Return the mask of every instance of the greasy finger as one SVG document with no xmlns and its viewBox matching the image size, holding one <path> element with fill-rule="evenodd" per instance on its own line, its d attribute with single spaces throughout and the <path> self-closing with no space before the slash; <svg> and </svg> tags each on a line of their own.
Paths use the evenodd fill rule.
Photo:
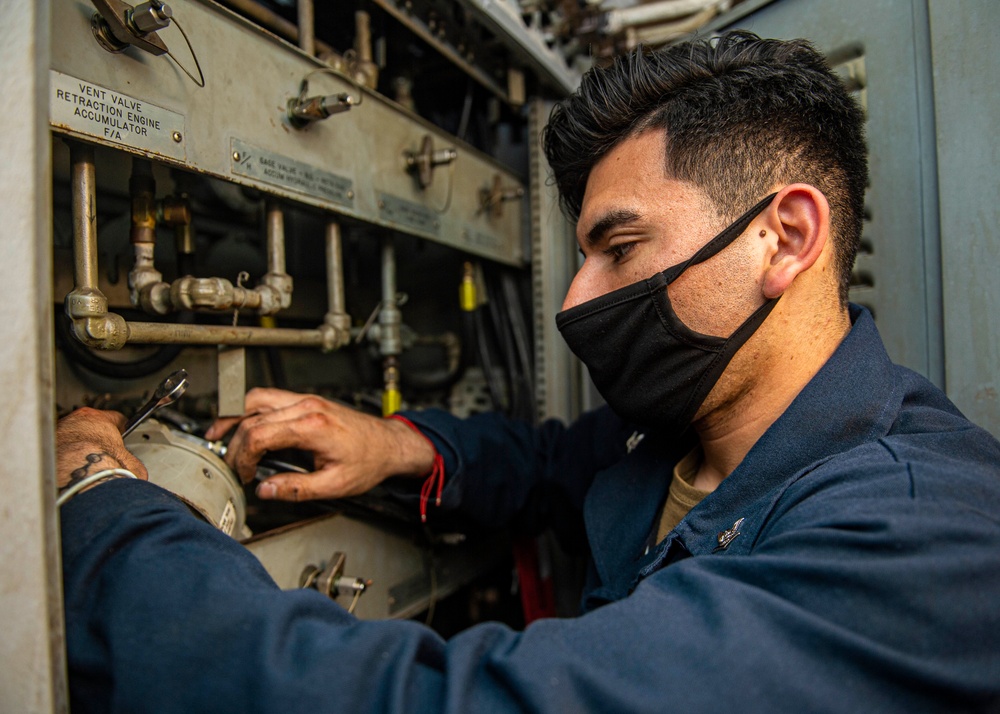
<svg viewBox="0 0 1000 714">
<path fill-rule="evenodd" d="M 340 413 L 348 408 L 333 404 L 319 397 L 309 395 L 288 407 L 247 417 L 229 444 L 229 454 L 244 448 L 246 435 L 267 424 L 292 423 L 292 435 L 289 442 L 277 448 L 293 447 L 309 451 L 317 454 L 321 452 L 329 453 L 331 449 L 337 451 L 337 444 L 342 441 L 352 422 L 345 423 L 345 414 Z"/>
<path fill-rule="evenodd" d="M 285 408 L 300 401 L 309 395 L 279 389 L 258 387 L 250 390 L 247 394 L 245 400 L 245 413 L 253 413 L 270 411 Z"/>
<path fill-rule="evenodd" d="M 240 422 L 245 417 L 225 417 L 217 419 L 206 431 L 204 437 L 208 440 L 213 441 L 221 438 Z"/>
<path fill-rule="evenodd" d="M 119 447 L 122 441 L 120 433 L 126 422 L 125 417 L 121 413 L 110 411 L 103 411 L 85 407 L 75 411 L 59 420 L 56 430 L 57 448 L 67 448 L 75 443 L 82 442 L 106 444 L 112 447 Z"/>
<path fill-rule="evenodd" d="M 268 500 L 301 501 L 335 497 L 341 494 L 336 493 L 335 483 L 331 484 L 328 471 L 304 474 L 298 473 L 286 473 L 276 474 L 268 478 L 258 485 L 256 492 L 259 498 Z"/>
<path fill-rule="evenodd" d="M 244 414 L 237 417 L 223 417 L 216 420 L 205 433 L 205 439 L 214 440 L 221 438 L 245 418 L 254 415 L 278 410 L 302 400 L 303 395 L 285 390 L 266 388 L 254 388 L 245 395 Z"/>
<path fill-rule="evenodd" d="M 255 476 L 257 465 L 264 453 L 280 449 L 298 447 L 303 441 L 296 427 L 297 420 L 263 421 L 262 416 L 245 419 L 231 440 L 226 456 L 226 461 L 244 482 L 248 482 Z"/>
</svg>

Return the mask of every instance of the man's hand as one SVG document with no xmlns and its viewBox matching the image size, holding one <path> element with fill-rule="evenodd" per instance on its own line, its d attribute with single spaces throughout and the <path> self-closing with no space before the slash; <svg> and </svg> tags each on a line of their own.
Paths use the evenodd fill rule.
<svg viewBox="0 0 1000 714">
<path fill-rule="evenodd" d="M 121 435 L 126 420 L 122 413 L 83 408 L 68 415 L 59 421 L 56 428 L 57 474 L 58 487 L 62 489 L 102 470 L 113 468 L 125 468 L 144 480 L 149 477 L 143 464 L 125 448 Z"/>
<path fill-rule="evenodd" d="M 392 475 L 422 475 L 432 468 L 435 454 L 432 446 L 420 435 L 399 421 L 373 417 L 316 396 L 298 394 L 281 390 L 258 388 L 248 392 L 245 403 L 245 417 L 218 420 L 206 433 L 206 439 L 220 439 L 235 423 L 239 425 L 229 444 L 226 460 L 245 483 L 253 479 L 258 463 L 266 452 L 289 448 L 297 448 L 312 452 L 315 459 L 315 472 L 307 474 L 287 473 L 273 475 L 257 488 L 259 497 L 294 501 L 342 497 L 364 493 Z"/>
</svg>

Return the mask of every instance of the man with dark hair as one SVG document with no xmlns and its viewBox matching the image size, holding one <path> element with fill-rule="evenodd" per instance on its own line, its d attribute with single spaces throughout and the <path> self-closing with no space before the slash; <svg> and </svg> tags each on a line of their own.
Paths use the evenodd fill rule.
<svg viewBox="0 0 1000 714">
<path fill-rule="evenodd" d="M 670 144 L 664 156 L 666 174 L 701 188 L 722 220 L 727 224 L 769 192 L 772 186 L 803 182 L 821 189 L 829 203 L 842 300 L 846 307 L 850 275 L 861 234 L 867 171 L 862 112 L 813 48 L 804 41 L 761 40 L 749 33 L 733 32 L 716 45 L 689 44 L 654 53 L 636 52 L 602 72 L 589 74 L 577 94 L 555 109 L 544 134 L 545 152 L 553 170 L 564 210 L 571 218 L 579 218 L 588 177 L 594 165 L 625 138 L 651 130 L 665 131 Z"/>
<path fill-rule="evenodd" d="M 328 498 L 364 492 L 391 476 L 416 476 L 387 483 L 401 499 L 420 505 L 432 525 L 456 520 L 481 527 L 553 528 L 566 543 L 587 545 L 588 573 L 579 618 L 538 621 L 519 633 L 495 624 L 478 625 L 446 642 L 415 622 L 359 622 L 317 592 L 280 592 L 245 549 L 196 520 L 171 496 L 140 480 L 112 479 L 69 500 L 62 512 L 69 661 L 74 710 L 403 711 L 998 711 L 1000 704 L 1000 443 L 972 424 L 927 380 L 889 362 L 869 313 L 846 303 L 847 280 L 858 240 L 866 172 L 861 114 L 816 51 L 804 42 L 778 42 L 736 33 L 651 54 L 637 53 L 587 75 L 579 91 L 555 112 L 543 138 L 565 208 L 575 219 L 584 261 L 556 321 L 610 405 L 566 427 L 550 422 L 538 428 L 486 414 L 463 421 L 433 410 L 381 421 L 315 397 L 271 390 L 252 390 L 226 458 L 246 481 L 266 451 L 295 446 L 315 453 L 315 473 L 275 475 L 257 487 L 261 498 Z M 122 447 L 115 416 L 90 410 L 66 417 L 58 431 L 60 484 L 82 470 L 116 466 L 143 470 Z M 441 498 L 430 506 L 419 478 L 429 475 Z M 216 439 L 234 425 L 232 420 L 214 424 L 207 437 Z"/>
</svg>

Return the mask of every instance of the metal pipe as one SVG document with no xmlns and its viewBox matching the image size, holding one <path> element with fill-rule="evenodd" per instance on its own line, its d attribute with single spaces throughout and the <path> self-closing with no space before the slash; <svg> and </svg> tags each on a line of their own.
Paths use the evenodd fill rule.
<svg viewBox="0 0 1000 714">
<path fill-rule="evenodd" d="M 299 36 L 298 41 L 299 47 L 307 54 L 311 56 L 315 56 L 315 33 L 314 10 L 313 0 L 297 0 L 297 7 L 298 31 Z"/>
<path fill-rule="evenodd" d="M 288 41 L 298 44 L 300 35 L 299 29 L 295 23 L 290 22 L 266 7 L 253 0 L 218 0 L 219 3 L 250 19 L 263 28 Z M 331 46 L 319 40 L 314 39 L 314 47 L 329 65 L 339 69 L 343 66 L 343 59 Z"/>
<path fill-rule="evenodd" d="M 328 289 L 328 308 L 330 313 L 337 315 L 346 313 L 346 308 L 342 253 L 342 243 L 340 225 L 335 221 L 329 221 L 326 228 L 327 285 Z"/>
<path fill-rule="evenodd" d="M 629 47 L 633 48 L 641 43 L 655 45 L 660 45 L 693 32 L 709 21 L 720 12 L 719 8 L 713 5 L 685 19 L 672 22 L 667 22 L 649 26 L 629 29 Z"/>
<path fill-rule="evenodd" d="M 284 214 L 277 202 L 268 201 L 266 205 L 266 239 L 268 263 L 268 271 L 263 277 L 260 284 L 254 289 L 261 297 L 259 309 L 262 315 L 273 314 L 291 305 L 293 286 L 292 277 L 286 273 Z"/>
<path fill-rule="evenodd" d="M 93 146 L 88 144 L 73 142 L 70 145 L 72 169 L 72 208 L 74 236 L 74 276 L 76 289 L 98 288 L 98 266 L 95 163 Z"/>
<path fill-rule="evenodd" d="M 376 89 L 378 82 L 378 67 L 373 60 L 372 43 L 370 25 L 370 15 L 363 10 L 355 11 L 355 37 L 354 44 L 357 60 L 350 69 L 353 77 L 359 82 L 372 89 Z"/>
<path fill-rule="evenodd" d="M 169 303 L 174 309 L 224 311 L 235 309 L 261 309 L 266 291 L 245 288 L 241 286 L 235 286 L 228 280 L 216 277 L 198 278 L 191 276 L 185 276 L 174 281 L 169 288 Z"/>
<path fill-rule="evenodd" d="M 387 307 L 396 305 L 396 265 L 394 248 L 392 240 L 389 236 L 383 239 L 381 247 L 381 281 L 383 310 Z"/>
<path fill-rule="evenodd" d="M 127 343 L 132 344 L 180 344 L 205 345 L 285 346 L 318 347 L 326 349 L 333 349 L 327 346 L 327 338 L 321 329 L 303 330 L 298 329 L 208 325 L 194 325 L 140 322 L 127 322 Z"/>
<path fill-rule="evenodd" d="M 615 34 L 626 28 L 636 26 L 661 22 L 672 20 L 703 11 L 708 7 L 718 5 L 720 0 L 659 0 L 659 2 L 633 6 L 628 8 L 609 11 L 605 16 L 605 32 L 609 34 Z"/>
<path fill-rule="evenodd" d="M 372 46 L 370 26 L 370 16 L 367 12 L 359 10 L 355 12 L 355 38 L 354 47 L 360 61 L 369 63 L 373 62 Z"/>
<path fill-rule="evenodd" d="M 328 308 L 322 329 L 326 330 L 333 342 L 335 349 L 348 344 L 351 338 L 351 320 L 346 308 L 342 254 L 341 230 L 338 222 L 332 220 L 327 222 L 325 240 L 326 244 Z"/>
<path fill-rule="evenodd" d="M 156 226 L 155 181 L 153 175 L 151 161 L 144 159 L 134 158 L 132 162 L 132 170 L 129 180 L 129 188 L 131 203 L 131 219 L 130 242 L 134 244 L 141 243 L 150 243 L 155 244 L 156 238 L 155 230 Z"/>
<path fill-rule="evenodd" d="M 72 322 L 72 332 L 77 339 L 84 344 L 102 349 L 118 349 L 125 343 L 124 319 L 119 316 L 107 313 L 108 301 L 98 286 L 98 255 L 96 217 L 96 176 L 93 146 L 72 141 L 70 145 L 71 152 L 74 270 L 75 286 L 65 299 L 65 312 Z"/>
<path fill-rule="evenodd" d="M 96 180 L 93 146 L 71 142 L 72 202 L 75 288 L 67 295 L 65 309 L 72 322 L 74 335 L 80 342 L 99 349 L 116 350 L 127 344 L 167 344 L 319 347 L 325 351 L 337 349 L 348 340 L 341 340 L 338 331 L 326 324 L 311 330 L 135 322 L 127 322 L 119 315 L 107 311 L 107 299 L 98 288 L 98 275 L 96 215 Z M 274 218 L 273 234 L 275 238 L 271 257 L 273 265 L 284 270 L 283 221 L 279 210 Z M 290 277 L 285 276 L 290 293 Z M 349 322 L 346 331 L 349 337 Z"/>
<path fill-rule="evenodd" d="M 156 224 L 155 181 L 150 160 L 134 158 L 129 183 L 131 206 L 131 219 L 130 238 L 134 254 L 133 266 L 128 275 L 131 303 L 155 314 L 166 314 L 170 309 L 168 298 L 169 286 L 163 282 L 161 273 L 156 270 L 154 258 L 156 235 Z"/>
<path fill-rule="evenodd" d="M 400 389 L 399 356 L 402 350 L 401 328 L 402 324 L 402 315 L 397 304 L 396 262 L 393 242 L 391 237 L 387 236 L 382 241 L 382 302 L 379 318 L 379 348 L 383 358 L 383 373 L 384 389 L 382 397 L 383 416 L 390 416 L 402 407 L 402 398 Z"/>
<path fill-rule="evenodd" d="M 268 273 L 284 274 L 286 270 L 285 245 L 284 216 L 283 211 L 276 202 L 268 202 L 266 207 L 267 221 L 266 239 L 267 249 Z"/>
</svg>

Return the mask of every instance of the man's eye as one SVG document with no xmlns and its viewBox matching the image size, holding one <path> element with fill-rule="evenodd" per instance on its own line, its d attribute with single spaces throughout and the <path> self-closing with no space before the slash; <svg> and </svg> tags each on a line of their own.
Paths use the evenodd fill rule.
<svg viewBox="0 0 1000 714">
<path fill-rule="evenodd" d="M 612 259 L 616 263 L 620 263 L 634 249 L 636 244 L 633 242 L 615 244 L 602 252 Z"/>
</svg>

